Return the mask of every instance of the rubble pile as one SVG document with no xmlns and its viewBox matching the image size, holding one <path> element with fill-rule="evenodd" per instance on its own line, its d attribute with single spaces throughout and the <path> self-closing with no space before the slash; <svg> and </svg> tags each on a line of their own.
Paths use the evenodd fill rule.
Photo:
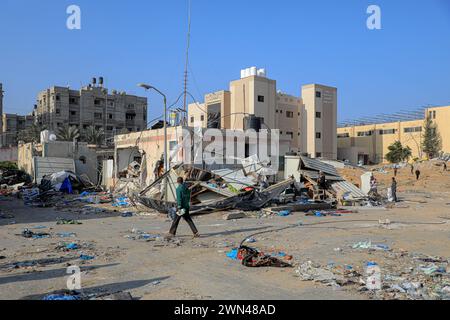
<svg viewBox="0 0 450 320">
<path fill-rule="evenodd" d="M 348 290 L 354 290 L 366 294 L 371 298 L 389 300 L 395 299 L 402 300 L 450 300 L 450 260 L 440 257 L 433 257 L 415 253 L 410 253 L 403 250 L 391 250 L 387 245 L 374 244 L 369 241 L 355 244 L 348 249 L 352 252 L 369 253 L 371 261 L 367 261 L 359 266 L 329 264 L 325 266 L 309 261 L 300 264 L 295 270 L 295 275 L 304 281 L 312 281 L 336 287 L 342 287 Z M 374 288 L 370 286 L 376 284 L 379 280 L 379 288 Z M 368 269 L 377 270 L 375 274 L 371 273 Z M 340 253 L 345 254 L 345 250 L 339 249 Z M 374 281 L 378 275 L 378 280 Z"/>
</svg>

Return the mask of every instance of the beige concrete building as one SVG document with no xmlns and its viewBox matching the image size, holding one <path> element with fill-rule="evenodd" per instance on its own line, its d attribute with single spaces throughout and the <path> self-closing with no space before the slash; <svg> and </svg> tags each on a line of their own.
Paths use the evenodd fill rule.
<svg viewBox="0 0 450 320">
<path fill-rule="evenodd" d="M 37 104 L 35 108 L 36 122 L 47 127 L 47 129 L 55 131 L 60 127 L 67 126 L 74 126 L 81 130 L 85 129 L 89 126 L 93 126 L 97 129 L 103 129 L 108 137 L 113 137 L 115 133 L 119 133 L 125 130 L 129 132 L 135 132 L 147 129 L 147 98 L 129 95 L 124 92 L 118 92 L 114 90 L 109 94 L 108 89 L 103 87 L 102 80 L 98 86 L 94 80 L 93 83 L 76 91 L 66 87 L 59 87 L 55 86 L 38 93 Z"/>
<path fill-rule="evenodd" d="M 221 128 L 225 129 L 240 130 L 245 129 L 245 118 L 252 115 L 263 119 L 263 128 L 280 129 L 280 144 L 289 146 L 280 151 L 283 155 L 288 152 L 296 152 L 305 153 L 314 158 L 319 157 L 337 159 L 337 88 L 314 84 L 303 86 L 299 97 L 277 91 L 277 85 L 275 80 L 267 78 L 265 70 L 254 67 L 241 71 L 241 79 L 230 82 L 230 91 L 222 91 L 205 96 L 205 104 L 189 104 L 189 125 L 193 126 L 196 121 L 203 127 L 207 127 L 211 113 L 217 112 L 220 104 Z M 217 104 L 213 101 L 221 101 Z"/>
<path fill-rule="evenodd" d="M 315 84 L 311 84 L 302 87 L 302 95 L 304 107 L 301 122 L 301 126 L 303 131 L 302 142 L 304 152 L 314 158 L 336 159 L 337 157 L 337 89 L 332 87 Z"/>
<path fill-rule="evenodd" d="M 365 164 L 385 162 L 385 156 L 388 152 L 388 147 L 396 141 L 400 141 L 405 146 L 409 146 L 412 151 L 413 158 L 422 158 L 426 156 L 422 151 L 422 146 L 425 116 L 429 116 L 435 123 L 442 139 L 442 151 L 445 153 L 450 153 L 450 128 L 449 124 L 450 114 L 450 106 L 444 107 L 437 107 L 426 109 L 422 118 L 415 120 L 352 126 L 342 127 L 338 128 L 338 160 L 348 160 L 354 164 L 362 163 Z"/>
<path fill-rule="evenodd" d="M 31 115 L 23 116 L 15 114 L 3 114 L 1 119 L 2 127 L 3 131 L 0 136 L 0 146 L 6 147 L 13 146 L 17 146 L 17 142 L 18 133 L 29 128 L 33 125 L 34 121 L 34 116 Z"/>
<path fill-rule="evenodd" d="M 52 141 L 52 142 L 20 144 L 18 147 L 18 166 L 33 177 L 37 182 L 42 176 L 43 172 L 48 174 L 52 173 L 56 173 L 63 170 L 68 170 L 73 171 L 79 175 L 85 175 L 92 183 L 96 184 L 100 181 L 103 162 L 104 160 L 113 159 L 114 152 L 112 148 L 104 148 L 82 142 L 75 143 L 62 141 Z"/>
<path fill-rule="evenodd" d="M 3 114 L 3 98 L 4 94 L 3 87 L 2 83 L 0 83 L 0 116 L 4 115 Z M 2 122 L 4 121 L 0 121 L 0 134 L 3 133 L 3 124 Z"/>
</svg>

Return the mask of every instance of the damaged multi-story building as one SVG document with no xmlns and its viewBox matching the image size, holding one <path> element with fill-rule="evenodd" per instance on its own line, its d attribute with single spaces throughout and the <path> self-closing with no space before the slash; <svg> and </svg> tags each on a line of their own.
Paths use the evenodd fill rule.
<svg viewBox="0 0 450 320">
<path fill-rule="evenodd" d="M 34 111 L 36 123 L 52 131 L 57 131 L 60 127 L 72 126 L 82 130 L 92 126 L 98 130 L 103 129 L 107 138 L 112 138 L 115 134 L 127 132 L 135 132 L 147 129 L 147 109 L 148 105 L 146 97 L 141 97 L 114 90 L 110 92 L 104 85 L 103 78 L 100 77 L 98 83 L 96 78 L 93 78 L 92 83 L 78 90 L 76 90 L 66 87 L 53 86 L 39 93 Z"/>
</svg>

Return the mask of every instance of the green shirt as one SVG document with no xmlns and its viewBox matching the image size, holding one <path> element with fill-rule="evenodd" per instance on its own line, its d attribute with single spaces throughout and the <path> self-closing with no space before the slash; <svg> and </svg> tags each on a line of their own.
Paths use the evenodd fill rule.
<svg viewBox="0 0 450 320">
<path fill-rule="evenodd" d="M 186 209 L 190 209 L 190 201 L 191 191 L 187 188 L 185 184 L 184 184 L 177 186 L 176 192 L 177 200 L 177 204 L 178 208 Z"/>
</svg>

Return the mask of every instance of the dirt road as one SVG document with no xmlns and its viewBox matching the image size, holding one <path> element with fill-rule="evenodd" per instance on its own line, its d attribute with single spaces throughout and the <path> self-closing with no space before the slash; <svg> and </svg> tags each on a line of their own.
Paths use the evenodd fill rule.
<svg viewBox="0 0 450 320">
<path fill-rule="evenodd" d="M 403 208 L 389 209 L 359 209 L 358 213 L 346 214 L 340 217 L 306 217 L 304 213 L 295 213 L 288 217 L 248 218 L 235 221 L 224 221 L 220 213 L 196 217 L 195 222 L 204 237 L 192 240 L 188 227 L 182 222 L 179 229 L 179 237 L 175 242 L 135 240 L 130 239 L 133 229 L 138 229 L 153 235 L 164 235 L 168 229 L 170 222 L 164 217 L 158 215 L 123 217 L 118 214 L 97 214 L 83 215 L 77 212 L 63 213 L 51 209 L 27 208 L 20 200 L 0 201 L 1 211 L 14 215 L 14 219 L 0 219 L 0 299 L 40 299 L 45 295 L 56 290 L 66 289 L 66 268 L 70 265 L 81 266 L 83 292 L 90 293 L 128 291 L 136 298 L 147 299 L 367 299 L 366 295 L 353 291 L 300 280 L 292 269 L 262 268 L 247 268 L 226 256 L 226 252 L 239 244 L 241 240 L 252 234 L 267 231 L 254 237 L 256 241 L 252 246 L 266 252 L 284 252 L 294 257 L 293 263 L 297 264 L 310 260 L 323 264 L 331 263 L 358 266 L 377 258 L 364 252 L 356 253 L 349 249 L 355 243 L 363 241 L 382 243 L 394 248 L 431 255 L 450 257 L 450 196 L 448 189 L 437 191 L 427 190 L 427 194 L 411 191 L 399 193 Z M 25 227 L 37 232 L 48 232 L 53 237 L 40 239 L 27 239 L 19 235 Z M 65 251 L 56 248 L 63 243 L 77 242 L 82 249 Z M 58 218 L 79 220 L 82 225 L 56 225 Z M 20 262 L 62 258 L 39 265 L 16 264 Z M 388 228 L 380 227 L 380 220 L 388 219 L 394 223 Z M 58 238 L 57 233 L 76 233 L 75 238 Z M 82 253 L 94 256 L 93 260 L 82 262 L 79 258 Z M 279 231 L 272 231 L 288 226 L 292 227 Z M 377 263 L 383 268 L 384 260 Z"/>
</svg>

